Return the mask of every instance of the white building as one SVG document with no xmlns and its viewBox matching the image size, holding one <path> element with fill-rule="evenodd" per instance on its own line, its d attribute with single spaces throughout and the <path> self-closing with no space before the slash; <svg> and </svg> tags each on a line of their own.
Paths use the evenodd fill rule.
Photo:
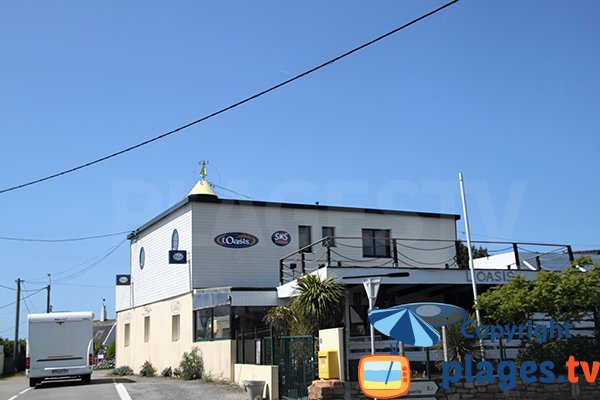
<svg viewBox="0 0 600 400">
<path fill-rule="evenodd" d="M 240 333 L 264 328 L 263 316 L 267 308 L 288 302 L 293 293 L 297 278 L 310 272 L 333 277 L 347 285 L 345 314 L 346 376 L 352 378 L 358 360 L 368 349 L 367 301 L 362 285 L 363 275 L 383 276 L 377 305 L 383 307 L 418 301 L 440 301 L 470 308 L 473 302 L 469 271 L 457 265 L 456 215 L 431 213 L 223 199 L 218 198 L 204 179 L 205 173 L 203 167 L 202 178 L 185 199 L 140 227 L 131 234 L 130 284 L 116 286 L 117 336 L 117 365 L 128 365 L 137 371 L 145 361 L 150 361 L 159 371 L 166 367 L 177 367 L 183 352 L 194 346 L 201 348 L 206 369 L 213 375 L 238 382 L 249 376 L 266 380 L 273 386 L 272 398 L 277 398 L 277 374 L 270 369 L 242 369 L 235 366 L 240 357 L 240 345 L 236 346 L 236 339 Z M 502 266 L 477 276 L 477 283 L 484 285 L 504 283 L 517 273 L 533 279 L 536 272 L 529 270 L 509 270 Z M 244 341 L 241 350 L 243 362 L 256 364 L 259 348 Z M 169 264 L 169 251 L 186 251 L 187 263 Z M 381 341 L 379 349 L 390 345 Z"/>
</svg>

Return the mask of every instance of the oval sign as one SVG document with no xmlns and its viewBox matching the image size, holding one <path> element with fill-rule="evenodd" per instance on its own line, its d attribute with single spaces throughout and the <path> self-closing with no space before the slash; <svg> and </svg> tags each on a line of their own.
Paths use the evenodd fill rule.
<svg viewBox="0 0 600 400">
<path fill-rule="evenodd" d="M 414 303 L 396 306 L 399 307 L 409 309 L 431 325 L 435 327 L 445 326 L 460 322 L 468 318 L 469 315 L 467 311 L 460 307 L 443 303 L 424 302 L 420 303 Z"/>
<path fill-rule="evenodd" d="M 125 276 L 121 276 L 117 279 L 119 279 L 119 283 L 124 284 L 128 283 L 129 282 L 129 278 Z"/>
<path fill-rule="evenodd" d="M 182 253 L 181 252 L 177 252 L 173 254 L 173 258 L 175 261 L 179 261 L 183 260 L 184 257 Z"/>
<path fill-rule="evenodd" d="M 272 242 L 276 245 L 281 247 L 286 246 L 291 242 L 291 236 L 288 232 L 281 230 L 274 232 L 271 237 Z"/>
<path fill-rule="evenodd" d="M 257 244 L 260 240 L 255 236 L 247 233 L 237 232 L 231 232 L 227 233 L 221 234 L 214 238 L 214 242 L 219 245 L 224 247 L 233 248 L 244 248 L 251 247 Z"/>
</svg>

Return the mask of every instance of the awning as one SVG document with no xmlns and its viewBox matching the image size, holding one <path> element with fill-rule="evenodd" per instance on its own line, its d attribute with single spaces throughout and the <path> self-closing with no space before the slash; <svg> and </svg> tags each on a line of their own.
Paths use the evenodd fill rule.
<svg viewBox="0 0 600 400">
<path fill-rule="evenodd" d="M 193 309 L 196 310 L 205 309 L 225 305 L 229 305 L 231 300 L 231 287 L 219 287 L 221 288 L 194 289 L 193 294 Z"/>
</svg>

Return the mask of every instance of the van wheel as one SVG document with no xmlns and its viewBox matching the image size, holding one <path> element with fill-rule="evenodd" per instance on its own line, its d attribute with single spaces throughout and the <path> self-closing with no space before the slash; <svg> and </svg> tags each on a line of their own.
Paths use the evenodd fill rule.
<svg viewBox="0 0 600 400">
<path fill-rule="evenodd" d="M 29 381 L 29 386 L 31 387 L 35 387 L 40 381 L 38 379 L 34 378 L 30 378 Z"/>
<path fill-rule="evenodd" d="M 91 374 L 87 374 L 82 376 L 82 380 L 84 384 L 89 384 L 91 381 Z"/>
</svg>

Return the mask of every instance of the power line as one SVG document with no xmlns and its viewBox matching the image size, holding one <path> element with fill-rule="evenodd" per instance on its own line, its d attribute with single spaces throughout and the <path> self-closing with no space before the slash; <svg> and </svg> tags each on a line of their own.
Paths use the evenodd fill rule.
<svg viewBox="0 0 600 400">
<path fill-rule="evenodd" d="M 44 290 L 46 290 L 46 287 L 44 287 L 26 296 L 21 298 L 23 300 L 28 298 Z M 0 309 L 3 309 L 15 304 L 16 304 L 16 301 L 11 302 L 13 303 L 6 304 L 2 306 L 0 306 Z"/>
<path fill-rule="evenodd" d="M 19 189 L 65 175 L 110 159 L 139 148 L 169 136 L 233 109 L 278 89 L 328 66 L 394 34 L 422 20 L 427 18 L 456 3 L 461 0 L 454 0 L 401 26 L 338 56 L 278 84 L 235 103 L 191 122 L 147 140 L 100 158 L 54 174 L 18 185 L 0 190 L 0 194 Z"/>
<path fill-rule="evenodd" d="M 6 237 L 0 236 L 0 240 L 16 241 L 27 242 L 43 242 L 47 243 L 68 242 L 82 241 L 103 238 L 112 237 L 130 233 L 133 231 L 129 230 L 128 231 L 99 235 L 73 238 L 53 239 L 26 238 Z"/>
</svg>

